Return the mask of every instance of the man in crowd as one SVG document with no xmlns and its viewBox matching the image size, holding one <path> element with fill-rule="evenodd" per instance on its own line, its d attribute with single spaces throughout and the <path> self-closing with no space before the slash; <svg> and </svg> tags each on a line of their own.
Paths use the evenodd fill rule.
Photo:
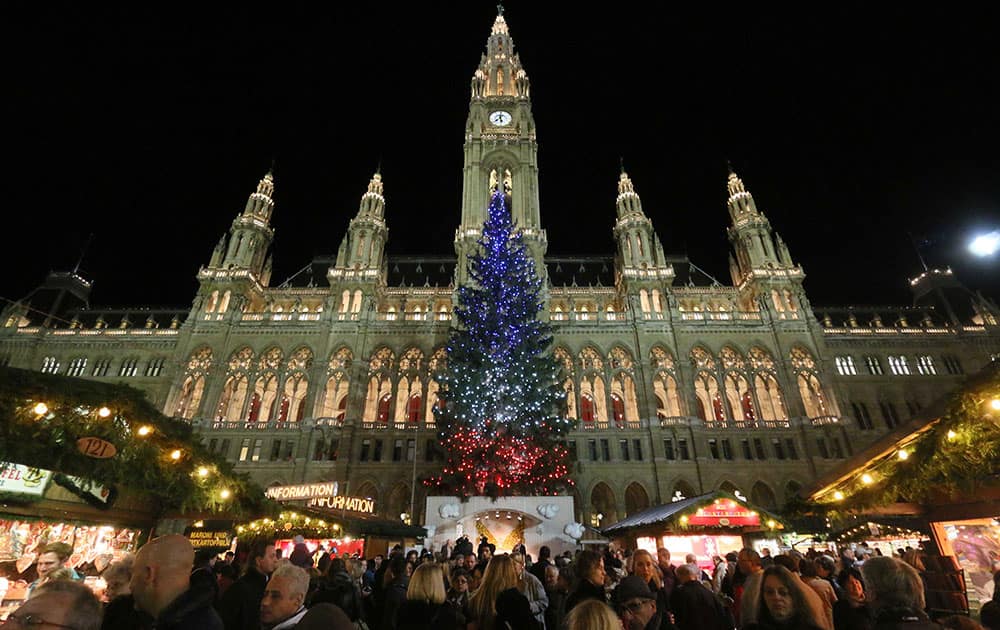
<svg viewBox="0 0 1000 630">
<path fill-rule="evenodd" d="M 212 606 L 213 591 L 204 589 L 190 589 L 190 578 L 194 555 L 194 550 L 189 540 L 181 535 L 168 535 L 153 540 L 142 547 L 137 554 L 133 566 L 130 585 L 136 608 L 146 613 L 155 620 L 154 627 L 158 630 L 223 630 L 222 622 Z"/>
<path fill-rule="evenodd" d="M 660 628 L 662 612 L 657 611 L 656 602 L 656 597 L 642 578 L 637 576 L 628 576 L 621 581 L 614 591 L 613 599 L 623 626 L 624 630 L 655 630 Z"/>
<path fill-rule="evenodd" d="M 763 547 L 760 554 L 761 566 L 764 570 L 765 569 L 773 565 L 774 561 L 771 555 L 770 549 L 767 547 Z"/>
<path fill-rule="evenodd" d="M 757 609 L 760 598 L 760 591 L 763 569 L 761 563 L 761 556 L 751 548 L 742 548 L 737 557 L 737 569 L 745 577 L 742 584 L 734 586 L 734 612 L 742 628 L 757 619 Z"/>
<path fill-rule="evenodd" d="M 38 628 L 61 627 L 77 630 L 99 630 L 102 622 L 102 607 L 100 602 L 89 588 L 78 582 L 67 580 L 56 580 L 39 586 L 28 600 L 7 617 L 7 622 L 4 626 L 11 625 L 12 628 Z"/>
<path fill-rule="evenodd" d="M 268 579 L 277 566 L 277 558 L 273 543 L 258 542 L 253 544 L 247 560 L 246 572 L 226 591 L 219 602 L 218 609 L 226 630 L 260 630 L 260 605 Z"/>
<path fill-rule="evenodd" d="M 305 598 L 309 587 L 309 574 L 303 569 L 290 563 L 276 569 L 267 583 L 260 605 L 260 619 L 263 627 L 267 630 L 285 630 L 295 627 L 307 611 L 304 605 Z"/>
<path fill-rule="evenodd" d="M 542 630 L 545 630 L 545 612 L 549 604 L 548 596 L 542 582 L 536 577 L 525 569 L 525 558 L 523 554 L 519 553 L 512 553 L 510 558 L 514 561 L 516 568 L 521 572 L 521 578 L 525 585 L 524 594 L 528 599 L 531 613 L 534 617 Z"/>
<path fill-rule="evenodd" d="M 685 563 L 694 566 L 698 566 L 696 554 L 690 553 L 685 555 Z M 699 580 L 705 582 L 711 582 L 711 577 L 703 570 L 699 570 L 698 577 Z"/>
<path fill-rule="evenodd" d="M 676 576 L 675 569 L 670 562 L 671 555 L 668 549 L 660 547 L 657 551 L 657 555 L 658 565 L 662 573 L 663 589 L 669 602 L 669 598 L 676 582 Z"/>
<path fill-rule="evenodd" d="M 544 545 L 540 547 L 538 559 L 529 569 L 530 573 L 536 577 L 544 584 L 546 579 L 545 576 L 547 567 L 552 565 L 550 559 L 551 555 L 551 551 L 549 547 Z"/>
<path fill-rule="evenodd" d="M 66 567 L 66 563 L 72 554 L 72 548 L 69 544 L 62 542 L 51 542 L 44 546 L 38 556 L 36 567 L 38 578 L 28 587 L 28 596 L 30 597 L 35 589 L 46 581 L 46 578 L 55 572 Z M 83 579 L 71 568 L 73 580 L 77 581 Z"/>
<path fill-rule="evenodd" d="M 924 611 L 925 603 L 923 583 L 917 570 L 901 560 L 889 557 L 874 557 L 865 561 L 861 569 L 866 587 L 866 600 L 871 610 L 877 628 L 889 628 L 904 627 L 910 630 L 921 630 L 942 628 L 938 624 L 931 622 Z"/>
<path fill-rule="evenodd" d="M 471 554 L 466 555 L 464 561 L 464 565 L 463 565 L 467 572 L 471 575 L 472 571 L 476 568 L 478 560 L 475 554 L 469 553 Z"/>
<path fill-rule="evenodd" d="M 720 600 L 713 592 L 703 585 L 699 578 L 700 568 L 693 564 L 684 564 L 676 568 L 677 583 L 672 593 L 670 602 L 675 624 L 679 630 L 731 630 L 733 624 L 731 619 Z"/>
</svg>

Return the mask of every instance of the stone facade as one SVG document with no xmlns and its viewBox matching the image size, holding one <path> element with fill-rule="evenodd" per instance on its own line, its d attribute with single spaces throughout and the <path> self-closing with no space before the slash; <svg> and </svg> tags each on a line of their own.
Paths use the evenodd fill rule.
<svg viewBox="0 0 1000 630">
<path fill-rule="evenodd" d="M 380 514 L 394 519 L 407 512 L 422 523 L 425 492 L 411 482 L 437 467 L 433 415 L 437 372 L 443 365 L 456 285 L 466 280 L 465 259 L 474 249 L 492 190 L 505 186 L 517 221 L 548 285 L 545 313 L 555 327 L 555 356 L 564 363 L 569 415 L 581 421 L 568 442 L 576 457 L 575 520 L 605 526 L 653 503 L 721 488 L 739 492 L 764 507 L 780 506 L 792 493 L 949 391 L 1000 353 L 997 304 L 962 288 L 948 270 L 929 270 L 911 281 L 916 297 L 913 306 L 823 308 L 811 306 L 803 287 L 804 273 L 736 173 L 728 174 L 731 286 L 716 281 L 683 256 L 667 256 L 628 174 L 620 173 L 613 229 L 616 254 L 589 258 L 548 256 L 538 197 L 537 148 L 528 81 L 501 14 L 497 18 L 472 83 L 466 132 L 463 201 L 453 257 L 395 258 L 385 253 L 388 231 L 382 175 L 375 173 L 334 259 L 316 259 L 303 280 L 270 287 L 274 180 L 268 172 L 198 275 L 200 288 L 190 309 L 90 309 L 88 282 L 74 273 L 52 275 L 43 287 L 5 310 L 0 321 L 0 364 L 96 379 L 113 379 L 141 388 L 168 414 L 190 419 L 208 445 L 265 485 L 336 479 L 347 494 L 374 497 Z"/>
</svg>

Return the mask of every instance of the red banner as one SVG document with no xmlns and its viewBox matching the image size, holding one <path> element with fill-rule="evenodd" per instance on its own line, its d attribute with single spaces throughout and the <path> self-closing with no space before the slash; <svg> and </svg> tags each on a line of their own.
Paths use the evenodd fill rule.
<svg viewBox="0 0 1000 630">
<path fill-rule="evenodd" d="M 721 498 L 712 505 L 697 509 L 695 514 L 688 517 L 687 525 L 722 527 L 760 526 L 760 518 L 758 513 L 731 500 Z"/>
</svg>

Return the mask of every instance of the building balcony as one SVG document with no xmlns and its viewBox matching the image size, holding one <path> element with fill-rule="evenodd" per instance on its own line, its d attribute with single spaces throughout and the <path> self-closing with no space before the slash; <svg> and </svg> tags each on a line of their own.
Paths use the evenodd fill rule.
<svg viewBox="0 0 1000 630">
<path fill-rule="evenodd" d="M 577 430 L 587 431 L 589 432 L 594 431 L 635 430 L 649 427 L 649 420 L 639 420 L 637 421 L 622 421 L 618 422 L 598 421 L 587 422 L 585 421 L 580 421 Z"/>
<path fill-rule="evenodd" d="M 809 418 L 809 420 L 812 426 L 822 426 L 839 424 L 840 420 L 840 417 L 835 415 L 823 415 L 825 416 L 820 416 Z"/>
</svg>

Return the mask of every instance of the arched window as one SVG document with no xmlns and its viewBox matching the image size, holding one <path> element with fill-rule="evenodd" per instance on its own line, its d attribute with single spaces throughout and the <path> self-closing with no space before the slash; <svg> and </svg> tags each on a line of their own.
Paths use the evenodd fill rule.
<svg viewBox="0 0 1000 630">
<path fill-rule="evenodd" d="M 219 295 L 219 291 L 215 289 L 210 295 L 206 303 L 205 312 L 208 313 L 214 313 L 218 302 Z"/>
<path fill-rule="evenodd" d="M 726 396 L 731 416 L 734 420 L 739 421 L 753 423 L 756 419 L 748 382 L 743 375 L 737 372 L 728 372 L 725 377 L 726 389 Z"/>
<path fill-rule="evenodd" d="M 674 502 L 688 498 L 692 498 L 698 494 L 690 483 L 683 480 L 678 480 L 675 484 L 673 493 L 671 497 L 671 501 Z"/>
<path fill-rule="evenodd" d="M 603 527 L 610 525 L 618 521 L 616 503 L 614 494 L 610 487 L 604 482 L 599 482 L 592 491 L 591 496 L 592 516 L 602 515 L 598 524 Z"/>
<path fill-rule="evenodd" d="M 232 353 L 227 364 L 227 370 L 228 376 L 217 406 L 217 417 L 231 421 L 244 419 L 244 409 L 246 405 L 249 388 L 249 382 L 246 375 L 249 370 L 254 358 L 254 352 L 248 347 L 244 347 Z"/>
<path fill-rule="evenodd" d="M 362 293 L 360 289 L 355 290 L 351 310 L 352 313 L 358 313 L 361 311 L 362 299 Z"/>
<path fill-rule="evenodd" d="M 324 390 L 322 409 L 319 417 L 329 417 L 344 420 L 346 412 L 349 388 L 348 381 L 348 372 L 354 355 L 349 348 L 343 347 L 334 352 L 329 360 L 327 372 L 328 376 L 326 386 Z"/>
<path fill-rule="evenodd" d="M 186 376 L 181 388 L 175 412 L 175 416 L 187 419 L 191 419 L 198 412 L 205 385 L 205 380 L 203 376 L 199 374 Z"/>
<path fill-rule="evenodd" d="M 755 391 L 760 410 L 762 421 L 774 421 L 787 420 L 787 415 L 782 400 L 780 388 L 774 375 L 764 372 L 754 375 Z"/>
<path fill-rule="evenodd" d="M 704 421 L 710 423 L 715 422 L 724 423 L 726 419 L 716 377 L 705 369 L 697 373 L 695 380 L 695 393 L 698 405 L 699 417 Z"/>
<path fill-rule="evenodd" d="M 218 309 L 218 313 L 221 314 L 227 312 L 229 304 L 231 297 L 231 291 L 227 290 L 222 296 Z"/>
<path fill-rule="evenodd" d="M 827 407 L 820 382 L 814 374 L 803 372 L 798 374 L 797 380 L 806 415 L 811 418 L 829 415 L 827 409 Z"/>
<path fill-rule="evenodd" d="M 655 312 L 660 313 L 663 311 L 662 306 L 661 295 L 658 289 L 653 289 L 651 292 L 652 305 Z"/>
<path fill-rule="evenodd" d="M 626 516 L 630 516 L 649 508 L 649 499 L 646 491 L 641 484 L 637 482 L 633 482 L 625 489 L 625 502 Z"/>
<path fill-rule="evenodd" d="M 750 498 L 750 503 L 764 508 L 770 510 L 777 508 L 777 501 L 773 491 L 765 484 L 761 481 L 757 481 L 751 489 Z"/>
<path fill-rule="evenodd" d="M 392 398 L 391 394 L 386 394 L 379 399 L 376 421 L 379 423 L 384 424 L 388 423 Z"/>
<path fill-rule="evenodd" d="M 594 423 L 594 403 L 592 395 L 588 392 L 581 394 L 580 415 L 580 419 L 585 423 Z"/>
<path fill-rule="evenodd" d="M 410 423 L 415 423 L 419 422 L 422 408 L 422 399 L 419 393 L 411 396 L 408 403 L 407 420 Z"/>
<path fill-rule="evenodd" d="M 639 294 L 640 298 L 640 303 L 641 309 L 643 313 L 650 313 L 650 307 L 648 295 L 646 289 L 641 289 Z"/>
<path fill-rule="evenodd" d="M 618 393 L 612 393 L 611 398 L 613 417 L 615 424 L 620 427 L 624 426 L 625 422 L 625 403 Z"/>
<path fill-rule="evenodd" d="M 342 294 L 341 302 L 339 310 L 340 313 L 347 313 L 349 309 L 350 305 L 350 290 L 344 290 Z"/>
</svg>

